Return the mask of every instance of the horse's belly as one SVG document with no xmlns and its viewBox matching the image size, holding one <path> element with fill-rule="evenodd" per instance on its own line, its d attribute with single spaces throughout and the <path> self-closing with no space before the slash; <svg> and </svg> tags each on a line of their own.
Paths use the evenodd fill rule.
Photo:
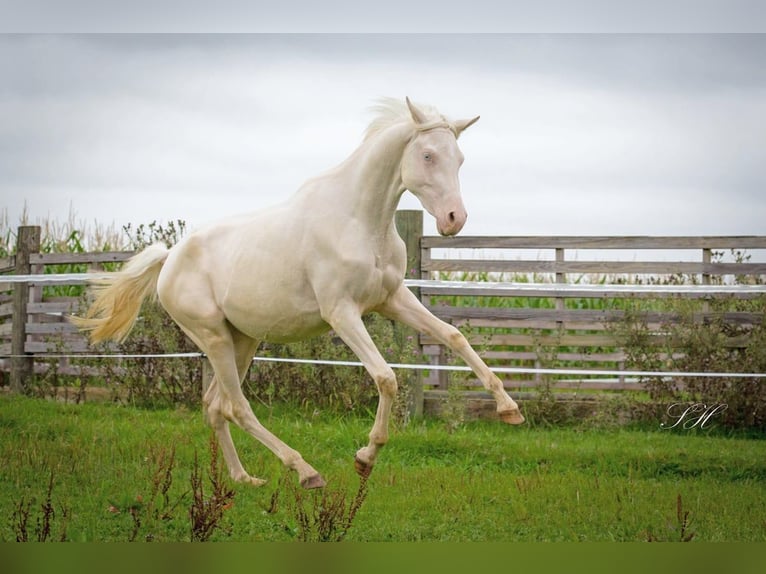
<svg viewBox="0 0 766 574">
<path fill-rule="evenodd" d="M 256 340 L 278 343 L 288 343 L 303 340 L 320 334 L 328 330 L 329 326 L 319 315 L 311 316 L 302 315 L 290 317 L 282 317 L 275 321 L 245 321 L 241 323 L 232 323 L 239 330 Z"/>
<path fill-rule="evenodd" d="M 268 294 L 255 292 L 254 296 L 236 297 L 228 296 L 223 303 L 223 309 L 228 321 L 240 331 L 256 340 L 282 343 L 296 341 L 317 335 L 329 329 L 328 324 L 321 317 L 318 306 L 312 298 L 302 294 L 291 294 L 289 290 L 273 290 Z"/>
</svg>

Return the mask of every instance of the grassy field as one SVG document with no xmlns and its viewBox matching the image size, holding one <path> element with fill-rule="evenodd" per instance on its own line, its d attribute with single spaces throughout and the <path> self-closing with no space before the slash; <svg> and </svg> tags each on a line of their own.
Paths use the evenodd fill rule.
<svg viewBox="0 0 766 574">
<path fill-rule="evenodd" d="M 323 473 L 329 484 L 325 491 L 306 493 L 295 487 L 295 480 L 267 450 L 235 428 L 234 437 L 246 468 L 270 482 L 258 489 L 217 480 L 209 432 L 199 413 L 186 410 L 147 410 L 107 404 L 72 405 L 5 395 L 0 400 L 0 540 L 138 541 L 187 541 L 193 538 L 189 509 L 212 509 L 221 510 L 203 539 L 235 541 L 279 541 L 333 539 L 356 541 L 682 541 L 766 541 L 766 442 L 761 438 L 734 437 L 717 433 L 653 428 L 609 431 L 586 428 L 513 428 L 486 421 L 467 423 L 451 434 L 440 420 L 415 421 L 403 429 L 393 429 L 391 440 L 359 498 L 350 527 L 347 518 L 360 484 L 351 464 L 354 451 L 365 441 L 372 417 L 344 416 L 280 407 L 270 410 L 255 404 L 259 418 Z"/>
</svg>

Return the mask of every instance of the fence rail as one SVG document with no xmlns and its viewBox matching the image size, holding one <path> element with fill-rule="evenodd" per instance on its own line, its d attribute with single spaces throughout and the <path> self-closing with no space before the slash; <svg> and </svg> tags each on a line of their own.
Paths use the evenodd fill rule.
<svg viewBox="0 0 766 574">
<path fill-rule="evenodd" d="M 721 249 L 741 255 L 748 250 L 766 250 L 766 236 L 654 237 L 427 237 L 422 234 L 422 212 L 416 211 L 397 212 L 397 226 L 408 247 L 408 285 L 436 315 L 462 329 L 491 366 L 504 374 L 506 387 L 517 390 L 540 385 L 541 377 L 557 373 L 552 384 L 559 389 L 635 389 L 635 373 L 625 369 L 626 355 L 609 327 L 626 317 L 619 301 L 665 299 L 701 300 L 706 304 L 693 315 L 696 322 L 717 321 L 740 327 L 763 321 L 763 310 L 716 309 L 715 302 L 725 299 L 746 301 L 765 296 L 766 263 L 741 257 L 732 263 L 721 260 Z M 77 313 L 82 298 L 49 295 L 46 291 L 52 285 L 79 286 L 103 271 L 103 265 L 125 262 L 134 252 L 62 253 L 40 253 L 40 228 L 19 227 L 17 253 L 0 261 L 0 370 L 10 372 L 10 385 L 19 391 L 35 370 L 35 361 L 91 350 L 85 338 L 64 318 L 68 313 Z M 448 387 L 451 361 L 445 349 L 429 336 L 420 334 L 418 342 L 432 369 L 424 380 L 425 389 L 444 390 Z M 615 261 L 610 254 L 626 250 L 650 250 L 653 254 L 686 251 L 683 261 L 641 260 Z M 653 309 L 644 314 L 648 327 L 660 332 L 663 325 L 679 319 L 673 313 Z M 51 265 L 85 265 L 89 273 L 50 274 Z M 693 284 L 656 284 L 658 276 L 685 277 Z M 538 249 L 539 258 L 508 256 L 507 251 Z M 739 349 L 747 344 L 746 338 L 731 337 L 726 344 Z M 688 251 L 698 260 L 690 262 Z"/>
</svg>

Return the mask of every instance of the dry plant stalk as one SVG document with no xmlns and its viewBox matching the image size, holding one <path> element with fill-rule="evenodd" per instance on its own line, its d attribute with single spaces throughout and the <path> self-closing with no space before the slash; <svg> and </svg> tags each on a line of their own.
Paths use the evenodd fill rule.
<svg viewBox="0 0 766 574">
<path fill-rule="evenodd" d="M 360 477 L 359 488 L 351 501 L 347 502 L 347 492 L 343 487 L 336 489 L 326 488 L 308 493 L 303 489 L 297 486 L 291 476 L 287 475 L 282 479 L 282 485 L 292 497 L 288 504 L 297 525 L 297 537 L 304 542 L 340 542 L 345 538 L 366 498 L 368 490 L 368 478 Z M 269 512 L 275 512 L 278 506 L 279 489 L 272 495 Z"/>
<path fill-rule="evenodd" d="M 40 513 L 37 517 L 34 530 L 36 542 L 47 542 L 51 536 L 53 523 L 56 516 L 56 512 L 52 502 L 52 494 L 54 486 L 54 475 L 51 471 L 45 499 L 40 508 Z M 27 501 L 22 497 L 16 506 L 12 517 L 12 521 L 16 534 L 16 542 L 30 542 L 30 537 L 28 525 L 31 513 L 32 501 Z M 62 505 L 61 510 L 62 523 L 58 540 L 62 542 L 67 540 L 66 530 L 67 522 L 71 513 L 69 509 Z"/>
<path fill-rule="evenodd" d="M 192 502 L 189 512 L 191 523 L 191 542 L 203 542 L 208 540 L 216 529 L 221 528 L 221 521 L 226 510 L 231 508 L 235 494 L 234 490 L 227 487 L 223 468 L 218 459 L 218 444 L 213 435 L 209 440 L 211 456 L 208 473 L 212 489 L 210 496 L 206 496 L 204 492 L 203 480 L 196 452 L 191 476 Z"/>
</svg>

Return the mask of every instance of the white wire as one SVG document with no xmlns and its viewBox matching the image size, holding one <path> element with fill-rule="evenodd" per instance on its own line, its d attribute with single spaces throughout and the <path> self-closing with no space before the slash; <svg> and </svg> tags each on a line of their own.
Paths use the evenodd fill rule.
<svg viewBox="0 0 766 574">
<path fill-rule="evenodd" d="M 93 280 L 110 278 L 114 273 L 62 273 L 60 274 L 50 274 L 4 275 L 0 276 L 0 283 L 24 283 L 47 284 L 70 284 L 74 282 L 87 282 Z"/>
<path fill-rule="evenodd" d="M 653 371 L 607 370 L 583 369 L 561 369 L 514 367 L 491 367 L 492 372 L 510 374 L 541 374 L 589 376 L 593 375 L 663 377 L 727 377 L 766 378 L 766 373 L 727 373 L 705 372 L 675 372 Z M 361 362 L 353 361 L 318 360 L 269 357 L 254 357 L 253 362 L 265 362 L 311 364 L 360 367 L 364 366 Z M 471 371 L 471 367 L 465 366 L 417 364 L 387 363 L 391 368 L 417 370 L 454 371 Z"/>
<path fill-rule="evenodd" d="M 508 374 L 540 374 L 586 376 L 666 377 L 715 378 L 766 378 L 766 373 L 697 372 L 661 371 L 608 370 L 586 369 L 565 369 L 514 367 L 491 367 L 492 372 Z M 197 352 L 182 353 L 150 354 L 67 354 L 45 355 L 44 359 L 73 359 L 107 358 L 122 359 L 161 358 L 204 358 L 205 354 Z M 356 361 L 350 361 L 269 357 L 261 357 L 255 356 L 252 362 L 265 362 L 357 367 L 364 367 L 363 363 Z M 472 370 L 469 366 L 395 363 L 389 363 L 390 367 L 396 369 L 407 369 L 411 370 L 468 372 Z M 9 355 L 0 355 L 0 358 L 28 358 L 33 355 Z"/>
</svg>

